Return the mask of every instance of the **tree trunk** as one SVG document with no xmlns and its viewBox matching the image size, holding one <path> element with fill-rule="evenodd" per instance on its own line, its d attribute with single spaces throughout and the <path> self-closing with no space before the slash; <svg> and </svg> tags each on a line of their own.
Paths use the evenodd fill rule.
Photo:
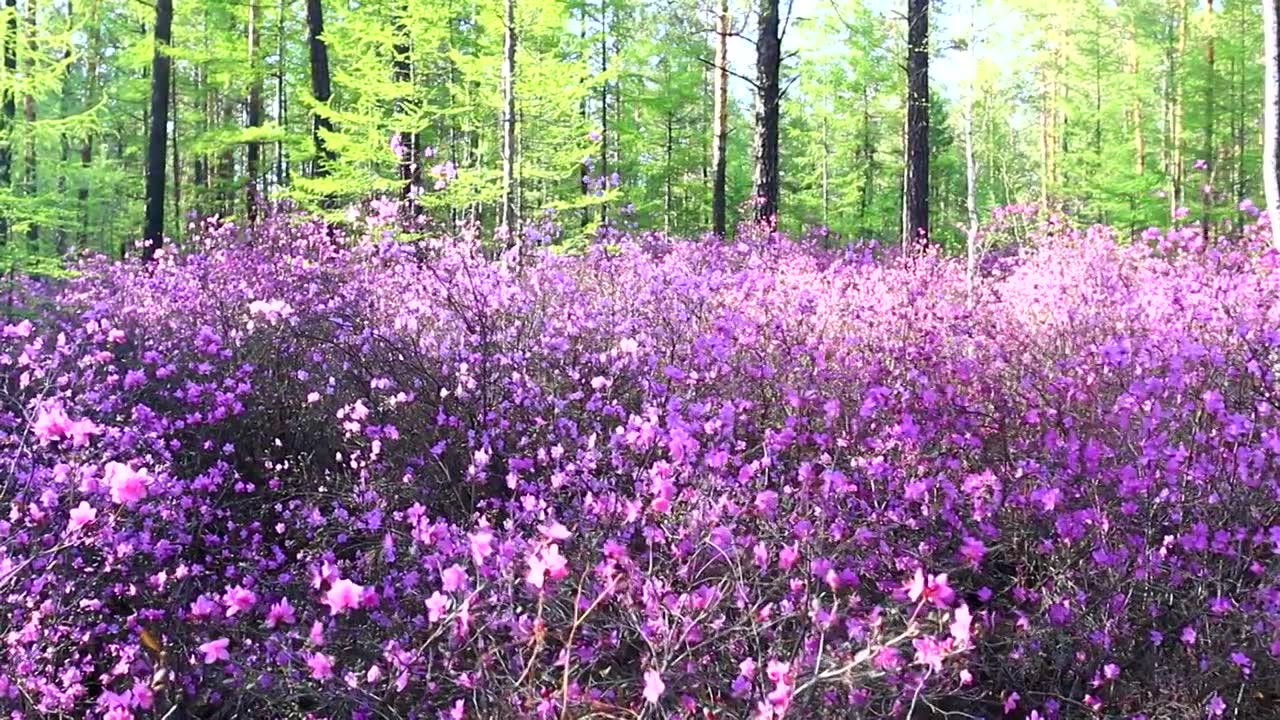
<svg viewBox="0 0 1280 720">
<path fill-rule="evenodd" d="M 824 108 L 824 114 L 821 120 L 821 151 L 822 157 L 820 170 L 821 174 L 821 213 L 824 230 L 829 224 L 830 179 L 829 174 L 829 155 L 830 151 L 828 139 L 828 117 L 827 112 L 828 108 Z"/>
<path fill-rule="evenodd" d="M 1265 63 L 1264 102 L 1264 136 L 1263 175 L 1267 209 L 1270 223 L 1273 246 L 1280 248 L 1280 0 L 1263 0 Z"/>
<path fill-rule="evenodd" d="M 599 178 L 603 188 L 608 190 L 609 170 L 609 118 L 608 114 L 609 102 L 609 84 L 606 78 L 601 83 L 601 150 Z M 608 70 L 608 43 L 609 29 L 607 17 L 607 0 L 600 0 L 600 15 L 601 35 L 600 42 L 601 64 L 601 73 L 606 74 Z M 602 226 L 607 222 L 607 204 L 601 204 L 600 217 Z"/>
<path fill-rule="evenodd" d="M 393 49 L 393 64 L 392 73 L 393 81 L 400 85 L 394 109 L 398 123 L 403 122 L 402 117 L 405 113 L 407 104 L 407 97 L 412 91 L 412 72 L 410 34 L 406 24 L 410 10 L 406 4 L 396 18 L 395 29 L 397 41 Z M 397 130 L 395 137 L 397 159 L 398 176 L 401 182 L 401 196 L 410 200 L 415 182 L 415 169 L 417 165 L 417 153 L 414 133 Z"/>
<path fill-rule="evenodd" d="M 779 29 L 779 0 L 761 0 L 759 10 L 756 80 L 754 197 L 756 220 L 775 222 L 779 204 L 779 147 L 781 51 Z"/>
<path fill-rule="evenodd" d="M 147 262 L 151 261 L 162 244 L 164 231 L 165 167 L 168 125 L 171 58 L 168 51 L 171 40 L 171 30 L 173 15 L 173 0 L 157 0 L 151 80 L 150 123 L 148 145 L 145 193 L 146 205 L 142 259 Z"/>
<path fill-rule="evenodd" d="M 0 109 L 0 148 L 0 191 L 10 189 L 12 181 L 12 149 L 13 133 L 16 116 L 16 101 L 14 89 L 10 87 L 4 94 Z M 16 46 L 17 42 L 17 11 L 16 0 L 5 0 L 6 14 L 3 43 L 3 66 L 7 75 L 12 78 L 16 76 L 17 64 Z M 7 242 L 9 231 L 8 218 L 0 214 L 0 242 Z"/>
<path fill-rule="evenodd" d="M 1206 186 L 1211 187 L 1217 168 L 1215 133 L 1216 95 L 1216 56 L 1214 30 L 1214 0 L 1207 0 L 1206 8 L 1207 12 L 1208 35 L 1206 46 L 1207 76 L 1205 90 L 1205 140 Z M 1209 211 L 1212 200 L 1211 192 L 1202 191 L 1202 230 L 1207 238 L 1210 231 Z"/>
<path fill-rule="evenodd" d="M 1175 216 L 1177 209 L 1182 206 L 1184 197 L 1185 157 L 1184 128 L 1184 84 L 1176 66 L 1173 70 L 1174 88 L 1173 124 L 1173 163 L 1171 179 L 1170 208 L 1171 221 Z M 1188 42 L 1188 0 L 1179 0 L 1178 40 L 1177 59 L 1185 58 Z"/>
<path fill-rule="evenodd" d="M 179 125 L 178 110 L 177 73 L 171 69 L 170 76 L 170 106 L 172 130 L 170 140 L 172 157 L 173 191 L 174 231 L 173 238 L 180 238 L 182 233 L 182 192 L 178 129 Z"/>
<path fill-rule="evenodd" d="M 236 149 L 234 145 L 227 144 L 223 146 L 217 169 L 218 181 L 218 194 L 223 215 L 230 216 L 234 214 L 238 203 L 238 193 L 235 188 L 236 162 Z M 231 97 L 225 94 L 220 97 L 221 125 L 225 128 L 229 128 L 236 122 L 235 113 L 238 103 Z"/>
<path fill-rule="evenodd" d="M 928 68 L 929 54 L 928 25 L 929 0 L 909 0 L 908 57 L 907 153 L 907 170 L 904 248 L 910 248 L 921 238 L 927 238 L 929 230 L 929 85 Z"/>
<path fill-rule="evenodd" d="M 78 244 L 82 247 L 88 242 L 90 213 L 89 206 L 89 171 L 92 165 L 94 136 L 92 130 L 87 130 L 80 147 L 79 157 L 83 174 L 78 191 L 78 202 L 81 222 L 78 238 Z M 98 67 L 100 34 L 98 10 L 99 6 L 98 0 L 93 0 L 93 9 L 90 15 L 87 28 L 88 38 L 86 61 L 87 90 L 86 105 L 91 107 L 97 103 L 98 83 Z"/>
<path fill-rule="evenodd" d="M 326 42 L 324 38 L 323 14 L 321 0 L 306 0 L 310 73 L 312 95 L 318 104 L 327 105 L 331 97 L 330 72 Z M 321 111 L 313 115 L 313 138 L 316 154 L 311 173 L 313 177 L 322 177 L 328 174 L 330 164 L 336 159 L 336 155 L 324 139 L 324 134 L 334 132 L 331 120 Z"/>
<path fill-rule="evenodd" d="M 70 139 L 65 130 L 59 133 L 60 152 L 57 185 L 57 195 L 61 203 L 67 202 L 67 175 L 70 157 Z M 64 75 L 59 99 L 59 114 L 63 119 L 69 114 L 70 102 L 71 70 L 72 49 L 69 44 L 63 51 Z M 59 223 L 56 233 L 55 245 L 58 255 L 64 254 L 67 246 L 67 234 L 65 224 Z M 68 33 L 74 31 L 73 12 L 74 2 L 67 0 L 66 11 Z"/>
<path fill-rule="evenodd" d="M 717 15 L 715 60 L 713 86 L 712 154 L 712 228 L 714 233 L 722 238 L 726 236 L 727 224 L 727 156 L 728 122 L 728 67 L 727 38 L 730 31 L 730 19 L 727 0 L 719 0 Z"/>
<path fill-rule="evenodd" d="M 24 194 L 29 198 L 34 198 L 38 194 L 37 171 L 37 158 L 35 128 L 37 117 L 36 99 L 33 93 L 29 90 L 24 96 L 23 113 L 27 131 L 25 141 L 24 164 Z M 36 0 L 26 0 L 26 21 L 28 54 L 24 64 L 28 82 L 32 82 L 35 72 L 35 59 L 40 51 L 36 36 L 37 32 L 37 11 Z M 39 226 L 33 219 L 27 226 L 27 240 L 33 248 L 39 241 Z"/>
<path fill-rule="evenodd" d="M 673 127 L 673 112 L 669 107 L 666 117 L 665 127 L 666 135 L 665 141 L 664 202 L 664 232 L 669 235 L 671 231 L 671 224 L 673 208 L 672 176 L 673 172 L 673 142 L 674 138 Z"/>
<path fill-rule="evenodd" d="M 976 278 L 977 260 L 977 240 L 979 221 L 977 206 L 977 171 L 974 152 L 974 112 L 975 88 L 978 65 L 976 41 L 976 14 L 977 0 L 972 0 L 970 10 L 970 23 L 968 43 L 968 51 L 970 55 L 970 73 L 965 102 L 964 123 L 964 132 L 966 175 L 966 207 L 968 224 L 966 230 L 966 284 L 970 303 L 972 303 Z"/>
<path fill-rule="evenodd" d="M 1144 175 L 1146 170 L 1146 149 L 1143 125 L 1142 99 L 1135 98 L 1131 110 L 1131 120 L 1133 124 L 1135 159 L 1135 171 L 1138 176 Z M 1131 28 L 1128 49 L 1129 70 L 1137 85 L 1141 83 L 1140 73 L 1139 30 L 1136 17 Z"/>
<path fill-rule="evenodd" d="M 277 42 L 276 55 L 277 61 L 275 78 L 276 90 L 276 123 L 281 132 L 288 132 L 288 122 L 285 77 L 285 52 L 284 19 L 287 11 L 286 0 L 281 0 L 277 20 Z M 275 183 L 277 187 L 284 187 L 287 173 L 284 144 L 282 139 L 278 139 L 275 143 Z"/>
<path fill-rule="evenodd" d="M 248 9 L 247 38 L 248 64 L 250 75 L 249 98 L 246 117 L 246 125 L 255 131 L 263 125 L 263 83 L 259 59 L 261 13 L 260 0 L 250 0 Z M 261 199 L 258 191 L 261 160 L 261 143 L 256 140 L 251 140 L 246 147 L 246 216 L 251 225 L 256 222 Z"/>
<path fill-rule="evenodd" d="M 517 183 L 516 174 L 516 107 L 515 84 L 517 39 L 516 32 L 516 13 L 515 0 L 505 0 L 504 56 L 502 70 L 503 116 L 502 158 L 503 164 L 503 190 L 500 223 L 507 234 L 508 247 L 514 247 L 518 242 L 518 216 L 516 202 Z"/>
<path fill-rule="evenodd" d="M 868 85 L 864 83 L 862 87 L 863 128 L 861 149 L 865 164 L 864 175 L 859 208 L 859 228 L 861 232 L 867 232 L 867 217 L 877 174 L 877 166 L 873 139 L 870 108 L 871 93 Z"/>
</svg>

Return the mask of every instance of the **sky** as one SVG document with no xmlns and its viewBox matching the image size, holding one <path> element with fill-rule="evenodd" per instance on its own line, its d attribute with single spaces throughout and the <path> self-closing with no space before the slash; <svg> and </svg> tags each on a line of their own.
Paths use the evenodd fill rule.
<svg viewBox="0 0 1280 720">
<path fill-rule="evenodd" d="M 930 68 L 930 81 L 934 89 L 948 99 L 956 101 L 962 98 L 967 86 L 970 65 L 967 52 L 946 50 L 933 56 Z M 967 37 L 969 21 L 968 2 L 937 3 L 930 17 L 931 41 L 935 47 L 956 38 Z M 978 50 L 985 58 L 1001 54 L 1000 43 L 1012 34 L 1014 21 L 1010 11 L 999 2 L 983 3 L 975 23 L 991 41 Z M 730 39 L 729 50 L 730 64 L 734 72 L 747 76 L 754 76 L 755 48 L 751 38 L 737 37 Z M 831 4 L 842 0 L 794 0 L 793 18 L 816 18 L 831 13 Z M 906 0 L 865 0 L 873 11 L 884 16 L 905 15 Z M 730 91 L 739 102 L 749 107 L 753 98 L 751 85 L 738 77 L 730 77 Z M 784 36 L 783 54 L 794 50 L 805 51 L 800 34 L 793 31 Z M 746 30 L 748 35 L 754 35 L 754 17 Z M 780 0 L 785 17 L 787 0 Z M 906 29 L 906 20 L 900 20 L 904 34 Z"/>
</svg>

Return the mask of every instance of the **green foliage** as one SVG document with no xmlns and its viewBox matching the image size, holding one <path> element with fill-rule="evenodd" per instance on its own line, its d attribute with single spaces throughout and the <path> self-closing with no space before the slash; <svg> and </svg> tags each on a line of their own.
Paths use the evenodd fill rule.
<svg viewBox="0 0 1280 720">
<path fill-rule="evenodd" d="M 934 236 L 949 246 L 959 245 L 966 216 L 963 110 L 972 79 L 978 209 L 1013 203 L 1045 203 L 1133 231 L 1170 218 L 1175 193 L 1198 215 L 1205 183 L 1215 188 L 1212 217 L 1222 217 L 1260 185 L 1261 24 L 1256 3 L 1225 2 L 1210 19 L 1205 4 L 1191 0 L 977 0 L 973 37 L 967 31 L 968 3 L 947 3 L 934 17 L 931 189 Z M 167 233 L 181 239 L 191 212 L 244 218 L 250 183 L 267 200 L 289 199 L 326 213 L 350 200 L 405 191 L 391 137 L 412 138 L 422 211 L 442 224 L 474 219 L 492 229 L 500 196 L 503 0 L 405 0 L 323 4 L 334 96 L 322 106 L 311 96 L 306 20 L 301 2 L 260 0 L 201 0 L 176 7 L 171 149 L 167 164 Z M 576 243 L 605 218 L 651 228 L 684 234 L 701 232 L 710 224 L 713 18 L 700 0 L 647 3 L 634 0 L 516 0 L 518 203 L 526 218 L 553 208 Z M 152 6 L 127 0 L 18 0 L 15 74 L 0 69 L 0 96 L 11 94 L 18 110 L 11 127 L 0 121 L 0 141 L 12 151 L 11 180 L 0 189 L 0 212 L 9 221 L 6 247 L 48 256 L 80 248 L 117 254 L 137 236 L 140 225 L 150 84 Z M 845 237 L 897 238 L 902 210 L 905 24 L 890 4 L 860 0 L 797 6 L 786 35 L 782 119 L 782 225 L 793 231 L 824 224 Z M 751 194 L 751 112 L 749 83 L 735 76 L 729 115 L 728 199 L 735 214 Z M 325 138 L 338 157 L 328 177 L 312 177 L 312 115 L 328 117 L 336 129 Z M 248 97 L 256 85 L 264 102 L 261 127 L 247 128 Z M 251 58 L 246 40 L 251 7 L 255 7 L 260 45 Z M 751 28 L 749 7 L 733 3 L 734 28 Z M 749 52 L 733 54 L 734 75 L 752 75 Z M 620 185 L 583 187 L 582 172 L 596 181 L 618 173 Z M 248 177 L 247 148 L 262 150 L 256 177 Z M 970 44 L 977 51 L 976 74 L 965 72 Z M 395 76 L 397 57 L 408 62 L 408 80 Z"/>
</svg>

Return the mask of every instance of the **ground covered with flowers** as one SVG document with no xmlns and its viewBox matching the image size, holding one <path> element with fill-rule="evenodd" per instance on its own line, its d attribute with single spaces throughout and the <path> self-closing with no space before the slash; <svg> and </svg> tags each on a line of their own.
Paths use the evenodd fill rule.
<svg viewBox="0 0 1280 720">
<path fill-rule="evenodd" d="M 0 325 L 0 706 L 8 718 L 858 718 L 1260 718 L 1280 715 L 1280 270 L 1261 227 L 1206 242 L 1194 228 L 1149 232 L 1142 243 L 1121 243 L 1105 228 L 1078 230 L 1044 220 L 1023 249 L 987 265 L 971 296 L 960 260 L 880 257 L 869 248 L 828 250 L 755 231 L 734 244 L 612 232 L 583 256 L 540 256 L 520 266 L 486 260 L 466 237 L 396 242 L 379 227 L 344 238 L 317 222 L 287 214 L 266 219 L 248 243 L 236 228 L 208 224 L 190 246 L 149 266 L 88 260 L 77 279 L 56 287 L 26 285 L 13 295 L 23 314 Z"/>
</svg>

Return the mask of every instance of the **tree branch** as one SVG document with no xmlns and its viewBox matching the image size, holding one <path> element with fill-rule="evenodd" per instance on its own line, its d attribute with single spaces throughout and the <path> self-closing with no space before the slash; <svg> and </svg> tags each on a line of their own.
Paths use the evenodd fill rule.
<svg viewBox="0 0 1280 720">
<path fill-rule="evenodd" d="M 712 68 L 719 70 L 723 70 L 733 76 L 745 81 L 758 90 L 758 83 L 753 79 L 736 72 L 730 68 L 726 67 L 720 68 L 715 62 L 699 57 L 698 61 Z"/>
</svg>

